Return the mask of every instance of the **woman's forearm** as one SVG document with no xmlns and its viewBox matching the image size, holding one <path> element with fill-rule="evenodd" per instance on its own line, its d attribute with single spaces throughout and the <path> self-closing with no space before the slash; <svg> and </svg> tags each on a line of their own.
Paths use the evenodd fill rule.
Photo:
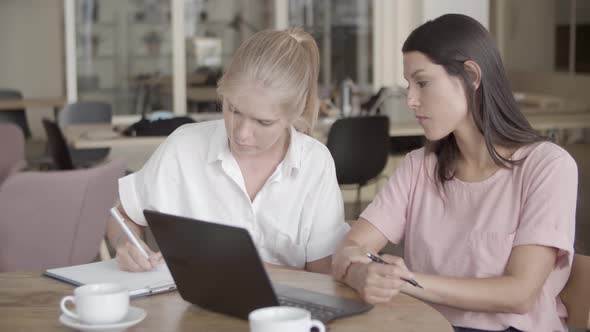
<svg viewBox="0 0 590 332">
<path fill-rule="evenodd" d="M 523 245 L 514 247 L 503 275 L 486 278 L 461 278 L 427 275 L 415 273 L 415 278 L 425 289 L 420 289 L 405 283 L 400 291 L 429 302 L 445 305 L 469 311 L 500 312 L 523 314 L 529 311 L 538 297 L 548 276 L 554 268 L 558 250 L 554 248 L 534 245 Z"/>
<path fill-rule="evenodd" d="M 526 281 L 513 276 L 503 276 L 487 278 L 458 278 L 419 274 L 415 272 L 415 279 L 425 288 L 421 289 L 407 283 L 401 288 L 402 292 L 428 302 L 449 306 L 464 310 L 487 312 L 498 312 L 523 314 L 529 311 L 531 306 L 534 301 L 525 285 Z"/>
</svg>

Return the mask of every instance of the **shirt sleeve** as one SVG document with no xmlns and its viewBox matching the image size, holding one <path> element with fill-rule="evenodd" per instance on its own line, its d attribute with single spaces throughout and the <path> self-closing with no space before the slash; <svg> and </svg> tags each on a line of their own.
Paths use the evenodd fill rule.
<svg viewBox="0 0 590 332">
<path fill-rule="evenodd" d="M 171 135 L 160 145 L 140 170 L 124 177 L 119 180 L 119 194 L 122 206 L 129 217 L 138 225 L 147 226 L 147 223 L 143 214 L 143 209 L 149 209 L 158 210 L 158 206 L 173 198 L 169 194 L 169 189 L 179 183 L 177 158 L 173 141 L 173 135 Z"/>
<path fill-rule="evenodd" d="M 397 244 L 402 240 L 406 224 L 408 207 L 412 180 L 414 176 L 413 155 L 418 152 L 412 152 L 406 156 L 399 167 L 395 171 L 386 184 L 362 213 L 359 217 L 366 220 L 379 230 L 390 242 Z"/>
<path fill-rule="evenodd" d="M 577 189 L 578 173 L 576 164 L 572 157 L 564 151 L 560 156 L 551 158 L 545 157 L 545 160 L 528 162 L 530 168 L 527 178 L 524 182 L 523 192 L 525 196 L 522 211 L 513 246 L 532 244 L 553 247 L 559 249 L 558 256 L 557 268 L 568 267 L 573 259 L 573 247 L 575 232 L 575 219 L 577 199 Z"/>
<path fill-rule="evenodd" d="M 337 181 L 334 162 L 326 149 L 327 156 L 325 165 L 322 173 L 319 179 L 320 182 L 317 190 L 311 198 L 309 203 L 311 214 L 311 225 L 310 234 L 306 246 L 306 261 L 311 262 L 332 255 L 340 241 L 345 237 L 350 227 L 345 221 L 343 200 L 341 191 Z"/>
</svg>

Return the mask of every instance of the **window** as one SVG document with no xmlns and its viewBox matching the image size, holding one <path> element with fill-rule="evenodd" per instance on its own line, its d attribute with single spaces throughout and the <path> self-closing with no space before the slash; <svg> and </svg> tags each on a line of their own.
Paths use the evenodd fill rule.
<svg viewBox="0 0 590 332">
<path fill-rule="evenodd" d="M 152 110 L 171 109 L 171 84 L 172 62 L 170 0 L 76 0 L 75 5 L 75 51 L 77 94 L 77 100 L 102 101 L 111 104 L 115 115 L 140 113 L 144 110 Z"/>
<path fill-rule="evenodd" d="M 590 1 L 563 0 L 555 2 L 556 11 L 555 58 L 555 69 L 559 71 L 568 71 L 582 73 L 590 73 L 590 41 L 590 10 Z"/>
<path fill-rule="evenodd" d="M 302 27 L 314 36 L 318 44 L 321 59 L 320 80 L 321 87 L 327 90 L 338 85 L 347 78 L 352 79 L 362 91 L 372 92 L 373 70 L 373 0 L 289 0 L 289 25 Z"/>
<path fill-rule="evenodd" d="M 509 70 L 524 71 L 590 73 L 590 1 L 582 0 L 528 0 L 512 1 L 496 0 L 491 2 L 492 13 L 496 16 L 493 20 L 492 32 L 496 36 L 499 46 L 503 53 L 506 66 Z"/>
<path fill-rule="evenodd" d="M 187 103 L 187 112 L 208 112 L 220 110 L 217 100 L 216 84 L 222 73 L 223 67 L 228 64 L 236 50 L 243 41 L 254 33 L 264 29 L 272 28 L 274 15 L 272 11 L 274 2 L 270 0 L 184 0 L 185 24 Z"/>
<path fill-rule="evenodd" d="M 96 100 L 111 103 L 115 115 L 137 114 L 159 110 L 175 111 L 183 115 L 185 108 L 177 106 L 175 98 L 179 90 L 173 82 L 183 84 L 176 80 L 184 72 L 186 76 L 186 110 L 196 112 L 217 110 L 215 87 L 224 67 L 243 40 L 259 30 L 271 28 L 274 23 L 274 0 L 66 0 L 74 9 L 66 18 L 66 30 L 75 31 L 75 42 L 67 46 L 74 50 L 68 60 L 74 63 L 67 80 L 75 81 L 76 89 L 67 91 L 78 100 Z M 174 56 L 183 53 L 186 61 L 183 66 L 178 66 Z"/>
</svg>

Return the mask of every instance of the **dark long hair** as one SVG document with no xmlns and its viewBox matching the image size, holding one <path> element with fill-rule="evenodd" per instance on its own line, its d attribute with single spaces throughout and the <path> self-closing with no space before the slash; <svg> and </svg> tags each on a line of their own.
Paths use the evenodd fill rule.
<svg viewBox="0 0 590 332">
<path fill-rule="evenodd" d="M 415 29 L 405 41 L 402 48 L 403 53 L 418 51 L 428 57 L 433 63 L 443 66 L 449 75 L 461 78 L 466 92 L 468 108 L 478 129 L 484 138 L 487 149 L 497 165 L 508 168 L 523 161 L 521 160 L 511 160 L 500 155 L 493 146 L 497 145 L 510 148 L 516 148 L 544 140 L 542 136 L 534 130 L 519 109 L 512 93 L 500 55 L 490 34 L 479 22 L 467 16 L 458 14 L 448 14 L 427 22 Z M 439 140 L 426 143 L 426 151 L 435 153 L 437 160 L 435 171 L 437 185 L 443 185 L 454 176 L 453 164 L 461 154 L 453 133 Z M 476 62 L 481 69 L 481 81 L 479 87 L 474 91 L 471 79 L 463 64 L 469 60 Z"/>
</svg>

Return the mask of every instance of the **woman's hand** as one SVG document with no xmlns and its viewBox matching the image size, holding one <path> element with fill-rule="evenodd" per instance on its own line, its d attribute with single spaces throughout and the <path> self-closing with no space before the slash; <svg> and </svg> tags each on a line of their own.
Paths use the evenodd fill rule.
<svg viewBox="0 0 590 332">
<path fill-rule="evenodd" d="M 140 243 L 147 253 L 149 257 L 147 258 L 143 255 L 137 247 L 127 240 L 116 248 L 116 257 L 118 265 L 121 270 L 132 272 L 143 272 L 151 270 L 164 261 L 160 252 L 156 253 L 149 249 L 147 245 L 143 241 L 139 240 Z"/>
<path fill-rule="evenodd" d="M 367 255 L 367 249 L 361 246 L 355 244 L 349 243 L 345 243 L 342 247 L 337 250 L 332 259 L 332 272 L 333 276 L 336 280 L 343 281 L 351 264 L 356 263 L 370 263 L 371 261 Z"/>
<path fill-rule="evenodd" d="M 367 253 L 375 253 L 379 251 L 386 245 L 388 241 L 382 233 L 365 219 L 360 218 L 353 223 L 351 229 L 344 240 L 338 246 L 332 260 L 332 272 L 335 279 L 340 281 L 344 281 L 350 265 L 356 263 L 368 263 L 372 261 L 367 257 Z"/>
<path fill-rule="evenodd" d="M 371 303 L 382 303 L 390 301 L 395 295 L 399 294 L 400 290 L 406 282 L 402 279 L 410 279 L 414 278 L 413 274 L 408 270 L 402 258 L 389 255 L 384 255 L 380 257 L 389 264 L 384 264 L 372 262 L 367 264 L 363 263 L 353 263 L 348 274 L 346 275 L 345 280 L 348 284 L 359 292 L 364 301 Z"/>
</svg>

